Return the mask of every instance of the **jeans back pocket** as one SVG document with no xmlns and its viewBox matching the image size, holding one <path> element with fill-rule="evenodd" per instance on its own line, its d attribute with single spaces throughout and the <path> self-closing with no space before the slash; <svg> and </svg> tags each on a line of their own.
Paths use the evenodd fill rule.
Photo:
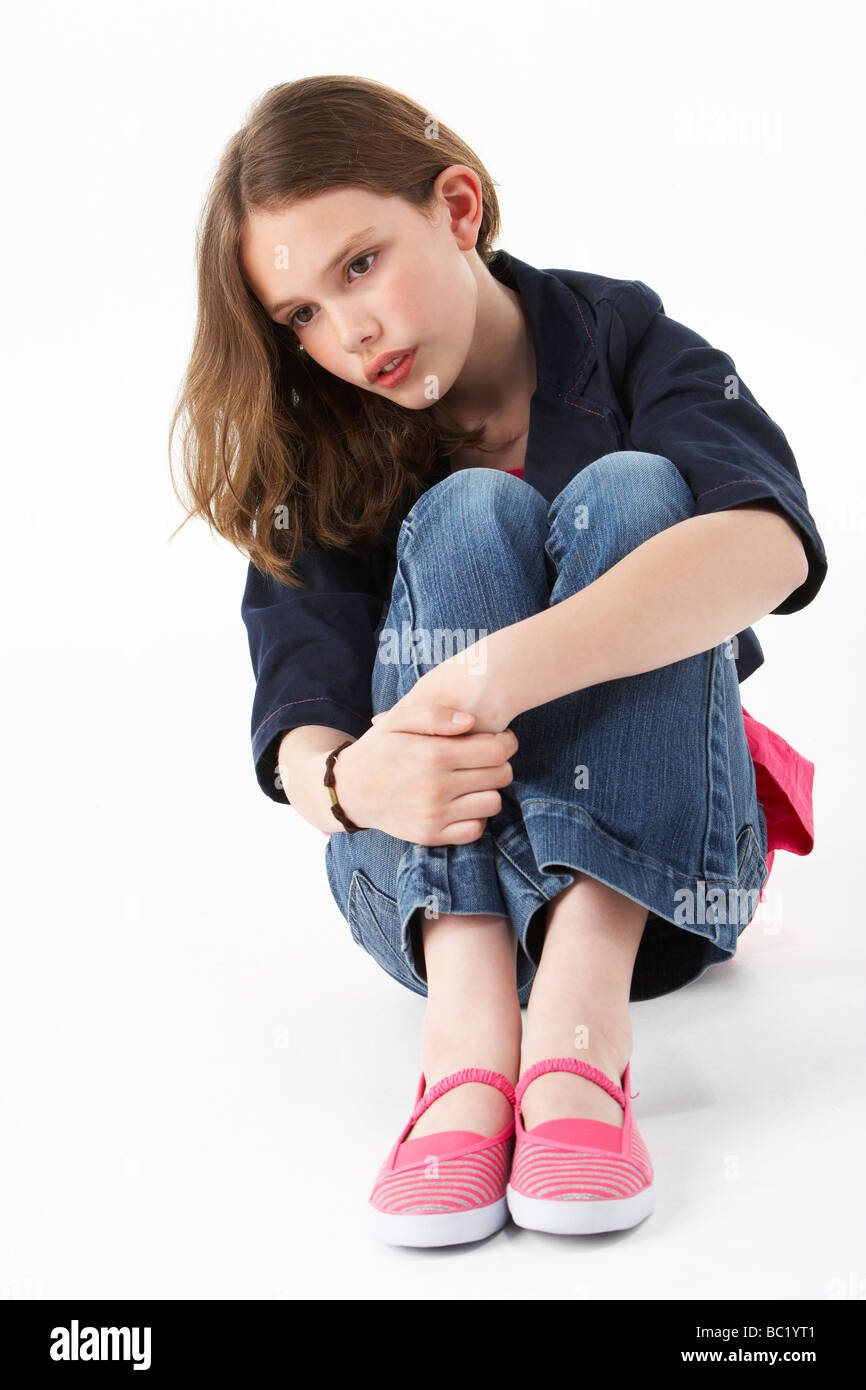
<svg viewBox="0 0 866 1390">
<path fill-rule="evenodd" d="M 377 888 L 362 870 L 355 869 L 352 875 L 346 913 L 353 939 L 392 977 L 421 993 L 426 993 L 426 986 L 414 973 L 401 948 L 401 926 L 397 901 Z"/>
</svg>

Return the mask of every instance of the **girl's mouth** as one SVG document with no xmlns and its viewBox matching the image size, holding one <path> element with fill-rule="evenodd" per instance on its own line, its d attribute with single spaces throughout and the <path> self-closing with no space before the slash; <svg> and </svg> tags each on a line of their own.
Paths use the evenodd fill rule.
<svg viewBox="0 0 866 1390">
<path fill-rule="evenodd" d="M 417 349 L 413 349 L 397 360 L 396 364 L 390 370 L 382 369 L 376 377 L 376 383 L 389 388 L 395 386 L 405 380 L 412 368 L 417 354 Z"/>
</svg>

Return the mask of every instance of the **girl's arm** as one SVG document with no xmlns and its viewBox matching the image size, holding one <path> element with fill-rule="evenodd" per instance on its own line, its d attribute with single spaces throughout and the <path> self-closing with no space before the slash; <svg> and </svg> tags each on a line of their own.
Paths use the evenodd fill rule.
<svg viewBox="0 0 866 1390">
<path fill-rule="evenodd" d="M 768 505 L 754 503 L 715 513 L 691 517 L 649 538 L 580 592 L 527 619 L 484 637 L 487 648 L 488 689 L 504 702 L 494 725 L 503 729 L 521 712 L 594 684 L 654 670 L 712 648 L 776 609 L 805 580 L 809 565 L 795 525 Z"/>
</svg>

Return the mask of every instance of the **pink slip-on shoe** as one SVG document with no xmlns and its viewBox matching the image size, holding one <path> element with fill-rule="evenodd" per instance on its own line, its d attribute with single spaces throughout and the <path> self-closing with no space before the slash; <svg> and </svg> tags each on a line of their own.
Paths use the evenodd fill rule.
<svg viewBox="0 0 866 1390">
<path fill-rule="evenodd" d="M 515 1094 L 515 1147 L 506 1202 L 515 1223 L 524 1228 L 559 1234 L 588 1234 L 629 1228 L 641 1222 L 654 1208 L 653 1170 L 648 1152 L 634 1121 L 630 1101 L 630 1062 L 626 1067 L 620 1088 L 596 1067 L 573 1057 L 555 1057 L 534 1063 L 519 1080 Z M 564 1118 L 547 1121 L 525 1131 L 520 1110 L 525 1090 L 537 1076 L 554 1071 L 569 1071 L 593 1081 L 618 1101 L 624 1111 L 622 1128 L 597 1120 Z"/>
<path fill-rule="evenodd" d="M 469 1082 L 483 1082 L 498 1088 L 514 1106 L 515 1087 L 504 1075 L 491 1070 L 471 1067 L 449 1074 L 434 1084 L 425 1096 L 425 1075 L 420 1078 L 414 1110 L 379 1172 L 368 1203 L 374 1233 L 387 1243 L 411 1246 L 439 1246 L 480 1240 L 502 1227 L 508 1219 L 505 1190 L 514 1141 L 514 1118 L 497 1134 L 489 1138 L 473 1131 L 453 1130 L 406 1140 L 406 1135 L 431 1104 L 453 1087 Z"/>
</svg>

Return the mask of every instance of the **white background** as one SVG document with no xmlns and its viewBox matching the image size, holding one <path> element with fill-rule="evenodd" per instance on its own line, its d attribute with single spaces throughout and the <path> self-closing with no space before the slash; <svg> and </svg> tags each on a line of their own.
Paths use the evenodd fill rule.
<svg viewBox="0 0 866 1390">
<path fill-rule="evenodd" d="M 392 6 L 180 3 L 43 5 L 8 14 L 3 72 L 3 492 L 4 915 L 0 977 L 4 1136 L 0 1190 L 0 1296 L 7 1298 L 834 1298 L 866 1295 L 862 1172 L 864 987 L 861 788 L 863 467 L 862 76 L 850 5 L 668 3 Z M 194 330 L 194 225 L 224 144 L 271 84 L 325 73 L 357 73 L 402 90 L 463 136 L 496 180 L 504 220 L 500 245 L 531 264 L 642 279 L 660 293 L 668 313 L 724 349 L 792 445 L 831 567 L 821 594 L 806 611 L 757 624 L 767 663 L 742 688 L 744 706 L 815 763 L 816 849 L 806 858 L 777 853 L 770 888 L 775 920 L 753 920 L 735 961 L 676 994 L 633 1006 L 635 1113 L 657 1168 L 657 1211 L 636 1231 L 584 1241 L 507 1229 L 482 1245 L 430 1252 L 379 1247 L 367 1233 L 364 1207 L 378 1168 L 412 1109 L 424 1002 L 392 981 L 353 941 L 324 878 L 324 836 L 257 789 L 248 739 L 253 680 L 240 606 L 247 561 L 196 520 L 169 541 L 182 516 L 168 479 L 167 428 Z"/>
</svg>

